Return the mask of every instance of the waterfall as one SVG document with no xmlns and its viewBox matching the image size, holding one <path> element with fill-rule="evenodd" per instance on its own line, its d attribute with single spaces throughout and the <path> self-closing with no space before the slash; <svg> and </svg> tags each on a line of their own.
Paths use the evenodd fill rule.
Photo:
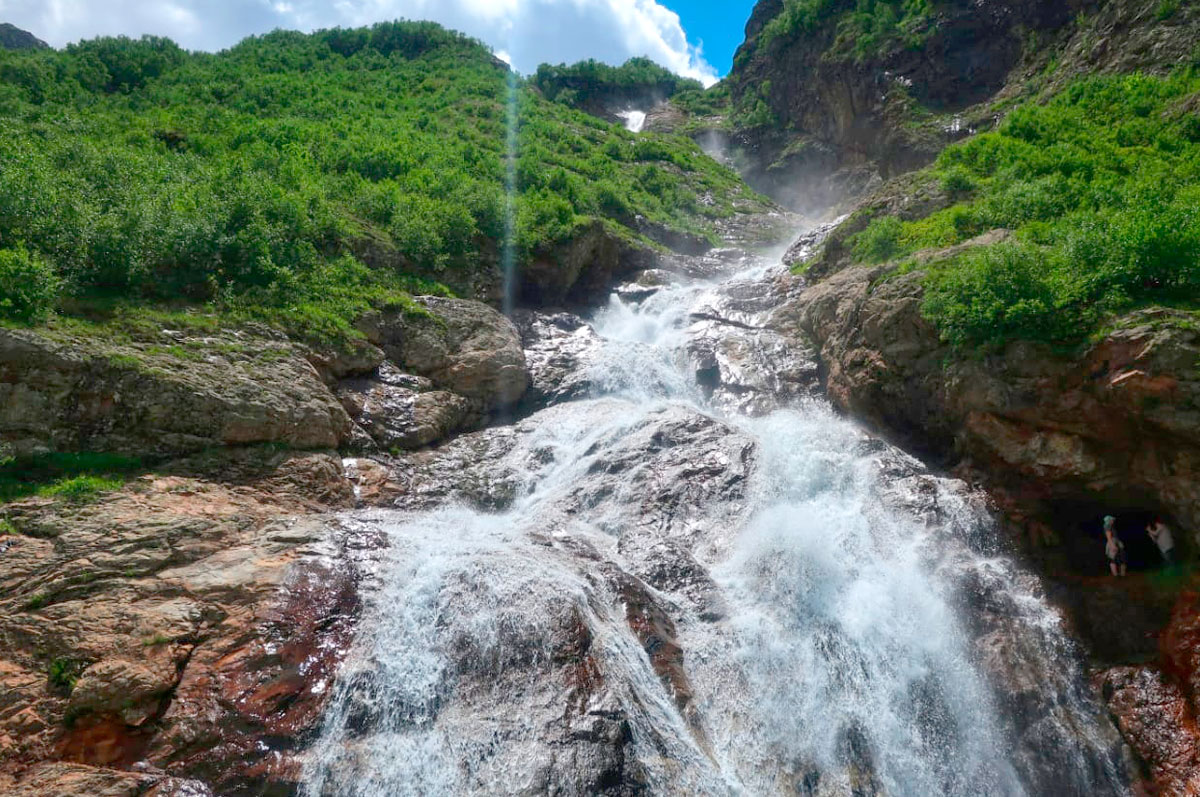
<svg viewBox="0 0 1200 797">
<path fill-rule="evenodd" d="M 639 110 L 625 110 L 617 113 L 616 115 L 623 120 L 627 130 L 634 133 L 641 133 L 644 127 L 647 117 L 647 113 Z"/>
<path fill-rule="evenodd" d="M 751 303 L 737 313 L 721 297 L 755 295 L 779 277 L 772 262 L 744 256 L 725 258 L 715 276 L 679 279 L 634 302 L 616 296 L 590 320 L 599 344 L 585 369 L 592 396 L 542 410 L 512 425 L 468 436 L 411 462 L 415 470 L 442 459 L 456 484 L 438 506 L 353 513 L 342 522 L 388 539 L 366 591 L 367 613 L 333 692 L 324 727 L 306 762 L 303 791 L 306 795 L 608 794 L 1011 795 L 1128 793 L 1128 777 L 1115 733 L 1090 696 L 1075 651 L 1034 578 L 1003 554 L 980 496 L 861 431 L 818 398 L 790 398 L 751 416 L 701 382 L 690 349 L 702 325 L 742 336 L 750 351 L 771 308 Z"/>
</svg>

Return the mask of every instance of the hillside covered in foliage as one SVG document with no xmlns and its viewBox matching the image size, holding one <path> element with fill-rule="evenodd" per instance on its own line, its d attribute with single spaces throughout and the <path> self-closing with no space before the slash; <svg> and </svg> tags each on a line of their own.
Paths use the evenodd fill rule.
<svg viewBox="0 0 1200 797">
<path fill-rule="evenodd" d="M 1078 81 L 1045 103 L 1032 103 L 1013 111 L 997 129 L 950 147 L 918 179 L 947 206 L 932 213 L 878 214 L 849 241 L 856 261 L 870 263 L 899 262 L 901 271 L 919 267 L 912 254 L 962 244 L 992 229 L 1011 230 L 1012 239 L 991 246 L 975 247 L 928 268 L 925 313 L 951 342 L 960 345 L 997 344 L 1020 338 L 1066 345 L 1080 341 L 1110 317 L 1148 304 L 1200 308 L 1200 69 L 1190 66 L 1167 78 L 1140 75 L 1094 77 Z"/>
<path fill-rule="evenodd" d="M 96 39 L 58 50 L 0 52 L 0 293 L 0 315 L 17 323 L 125 304 L 189 302 L 335 336 L 370 303 L 405 301 L 406 290 L 470 292 L 481 272 L 496 272 L 507 226 L 507 103 L 516 102 L 515 245 L 518 262 L 553 256 L 554 249 L 596 222 L 635 246 L 653 247 L 656 232 L 713 239 L 713 221 L 764 203 L 684 137 L 637 136 L 543 97 L 518 80 L 484 46 L 433 24 L 402 22 L 306 35 L 281 31 L 249 39 L 222 54 L 187 53 L 166 39 Z"/>
</svg>

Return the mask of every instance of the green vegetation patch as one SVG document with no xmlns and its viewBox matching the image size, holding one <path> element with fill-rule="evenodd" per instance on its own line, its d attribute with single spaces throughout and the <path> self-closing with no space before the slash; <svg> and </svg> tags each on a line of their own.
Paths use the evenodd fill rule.
<svg viewBox="0 0 1200 797">
<path fill-rule="evenodd" d="M 120 489 L 130 476 L 143 470 L 143 463 L 140 459 L 109 454 L 84 452 L 44 454 L 30 457 L 11 457 L 0 459 L 0 503 L 36 495 L 76 502 L 86 502 L 104 493 Z"/>
<path fill-rule="evenodd" d="M 576 108 L 592 110 L 596 104 L 622 103 L 647 98 L 657 101 L 664 101 L 685 90 L 693 93 L 704 92 L 700 81 L 680 76 L 644 57 L 628 59 L 622 66 L 612 66 L 592 59 L 571 65 L 540 65 L 530 82 L 548 99 Z"/>
<path fill-rule="evenodd" d="M 511 206 L 516 221 L 518 261 L 527 262 L 601 218 L 636 234 L 638 217 L 673 231 L 713 236 L 713 220 L 765 203 L 685 137 L 639 136 L 544 97 L 526 84 L 510 88 L 510 73 L 483 45 L 433 24 L 401 22 L 360 29 L 256 36 L 221 54 L 186 53 L 165 38 L 99 39 L 56 50 L 0 53 L 0 321 L 35 324 L 51 310 L 67 312 L 80 303 L 121 300 L 143 307 L 185 302 L 215 313 L 261 319 L 321 338 L 352 337 L 351 317 L 381 303 L 404 304 L 411 293 L 471 289 L 480 269 L 495 269 Z M 507 106 L 515 100 L 519 127 L 514 204 L 508 201 Z"/>
<path fill-rule="evenodd" d="M 955 204 L 928 217 L 905 221 L 889 216 L 879 217 L 850 241 L 855 259 L 867 263 L 893 261 L 923 249 L 948 247 L 1000 227 L 1014 231 L 1013 241 L 975 249 L 929 267 L 924 312 L 950 342 L 960 346 L 999 344 L 1019 338 L 1069 345 L 1087 337 L 1112 315 L 1155 304 L 1191 308 L 1200 305 L 1200 119 L 1192 109 L 1200 86 L 1200 72 L 1189 68 L 1166 78 L 1140 75 L 1092 77 L 1078 81 L 1044 104 L 1031 103 L 1014 111 L 997 129 L 946 149 L 931 170 Z"/>
<path fill-rule="evenodd" d="M 916 49 L 923 47 L 933 30 L 933 0 L 784 0 L 783 8 L 763 29 L 757 40 L 757 47 L 765 47 L 777 40 L 790 40 L 799 35 L 808 34 L 826 25 L 834 25 L 834 41 L 826 54 L 827 58 L 852 60 L 858 62 L 901 48 Z"/>
<path fill-rule="evenodd" d="M 76 685 L 81 674 L 88 665 L 86 661 L 78 660 L 65 657 L 60 657 L 52 660 L 49 664 L 47 674 L 50 685 L 57 691 L 69 695 Z"/>
</svg>

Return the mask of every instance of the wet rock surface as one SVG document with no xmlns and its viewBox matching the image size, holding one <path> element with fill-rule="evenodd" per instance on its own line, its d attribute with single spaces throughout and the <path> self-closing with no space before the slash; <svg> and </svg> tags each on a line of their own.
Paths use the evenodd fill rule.
<svg viewBox="0 0 1200 797">
<path fill-rule="evenodd" d="M 819 390 L 819 379 L 814 351 L 801 330 L 780 325 L 773 317 L 774 310 L 785 300 L 791 283 L 783 272 L 762 279 L 725 285 L 709 300 L 692 311 L 693 326 L 688 351 L 695 368 L 696 380 L 715 404 L 727 410 L 748 415 L 761 415 L 795 403 L 799 399 L 815 396 Z"/>
<path fill-rule="evenodd" d="M 1144 765 L 1155 793 L 1165 795 L 1191 795 L 1200 788 L 1200 694 L 1197 690 L 1200 678 L 1200 597 L 1194 592 L 1184 592 L 1179 598 L 1169 623 L 1160 638 L 1160 655 L 1156 662 L 1140 666 L 1116 667 L 1103 672 L 1097 679 L 1107 704 L 1123 734 Z"/>
<path fill-rule="evenodd" d="M 5 651 L 0 671 L 0 784 L 7 793 L 83 795 L 123 794 L 188 795 L 259 793 L 265 788 L 289 790 L 296 777 L 289 755 L 319 723 L 324 699 L 320 683 L 331 678 L 352 630 L 357 607 L 356 575 L 346 546 L 362 544 L 336 535 L 324 513 L 351 504 L 352 494 L 339 460 L 331 454 L 276 454 L 250 449 L 179 462 L 133 483 L 123 491 L 82 506 L 36 498 L 5 506 L 5 516 L 17 532 L 0 556 L 0 643 Z M 67 763 L 39 765 L 48 759 Z"/>
<path fill-rule="evenodd" d="M 477 418 L 478 412 L 473 410 L 469 400 L 455 393 L 434 390 L 431 380 L 403 373 L 388 361 L 368 376 L 342 381 L 338 388 L 338 395 L 343 406 L 362 434 L 382 450 L 397 448 L 409 450 L 420 448 L 448 437 Z"/>
<path fill-rule="evenodd" d="M 594 387 L 589 371 L 595 365 L 603 343 L 590 325 L 578 316 L 570 313 L 544 313 L 532 311 L 518 311 L 514 319 L 520 331 L 530 375 L 530 389 L 525 398 L 525 406 L 537 408 L 585 397 Z M 647 288 L 650 293 L 656 288 Z"/>
<path fill-rule="evenodd" d="M 707 766 L 689 757 L 711 749 L 711 696 L 696 685 L 706 665 L 691 658 L 706 626 L 729 622 L 728 583 L 719 583 L 711 568 L 725 558 L 754 504 L 763 465 L 753 436 L 682 403 L 666 402 L 632 414 L 630 398 L 588 398 L 604 387 L 593 379 L 597 358 L 612 355 L 591 325 L 571 314 L 524 313 L 518 317 L 532 382 L 526 406 L 536 411 L 511 425 L 462 435 L 434 449 L 396 456 L 383 464 L 351 463 L 361 501 L 390 511 L 360 513 L 356 520 L 390 538 L 414 573 L 449 571 L 402 598 L 380 585 L 379 607 L 419 605 L 435 596 L 428 617 L 440 617 L 441 656 L 436 702 L 411 704 L 402 717 L 387 707 L 398 701 L 395 668 L 420 652 L 358 640 L 367 654 L 353 665 L 335 702 L 335 733 L 315 748 L 308 781 L 323 794 L 337 794 L 336 784 L 371 779 L 384 789 L 406 766 L 370 766 L 377 738 L 394 732 L 426 751 L 432 728 L 455 739 L 460 763 L 444 769 L 458 793 L 484 792 L 504 756 L 519 750 L 528 767 L 504 788 L 572 794 L 688 793 Z M 1093 698 L 1078 668 L 1061 666 L 1063 635 L 1054 613 L 1032 622 L 1028 606 L 1043 599 L 1038 581 L 1027 575 L 1015 595 L 1012 565 L 986 565 L 997 546 L 981 498 L 964 485 L 933 477 L 915 460 L 862 433 L 850 454 L 871 463 L 877 504 L 938 531 L 938 557 L 972 607 L 971 645 L 995 692 L 1018 778 L 1036 793 L 1128 781 L 1122 743 L 1114 728 L 1098 728 L 1085 742 L 1065 743 Z M 766 272 L 749 280 L 691 289 L 698 300 L 682 323 L 681 356 L 687 369 L 713 363 L 714 379 L 698 380 L 713 404 L 737 414 L 762 414 L 808 399 L 819 385 L 813 351 L 796 344 L 806 334 L 786 308 L 805 287 L 785 275 Z M 840 748 L 845 769 L 810 767 L 795 783 L 816 793 L 882 790 L 876 755 L 866 733 L 850 728 Z M 620 303 L 637 306 L 696 277 L 652 271 L 616 290 Z M 652 692 L 662 690 L 685 727 L 681 735 L 664 734 Z M 931 719 L 948 710 L 937 684 L 922 698 Z M 613 634 L 625 638 L 634 659 L 613 654 Z M 720 266 L 694 263 L 694 276 L 720 273 Z M 501 714 L 503 705 L 520 706 L 521 724 Z M 1030 623 L 1045 622 L 1044 636 L 1031 635 Z"/>
</svg>

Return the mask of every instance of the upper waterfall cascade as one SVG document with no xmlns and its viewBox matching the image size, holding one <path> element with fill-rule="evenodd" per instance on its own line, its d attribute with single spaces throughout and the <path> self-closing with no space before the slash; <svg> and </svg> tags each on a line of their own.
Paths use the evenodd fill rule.
<svg viewBox="0 0 1200 797">
<path fill-rule="evenodd" d="M 607 306 L 578 328 L 557 321 L 565 350 L 554 354 L 584 395 L 403 461 L 418 489 L 395 510 L 354 513 L 342 521 L 349 531 L 385 539 L 367 585 L 367 615 L 335 685 L 324 728 L 306 763 L 307 795 L 591 794 L 925 795 L 1126 794 L 1128 777 L 1117 736 L 1091 697 L 1071 644 L 1035 579 L 1002 553 L 981 498 L 960 482 L 943 478 L 839 416 L 805 386 L 816 366 L 778 334 L 775 312 L 787 289 L 786 272 L 770 258 L 722 250 L 688 273 L 618 290 Z"/>
</svg>

